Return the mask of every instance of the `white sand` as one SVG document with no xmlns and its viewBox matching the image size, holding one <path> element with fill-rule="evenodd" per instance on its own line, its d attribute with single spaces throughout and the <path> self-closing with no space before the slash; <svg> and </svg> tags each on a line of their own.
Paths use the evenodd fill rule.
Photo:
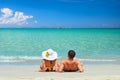
<svg viewBox="0 0 120 80">
<path fill-rule="evenodd" d="M 84 66 L 85 72 L 82 73 L 78 72 L 61 72 L 63 73 L 55 72 L 35 72 L 35 69 L 36 71 L 39 67 L 39 65 L 37 66 L 24 66 L 26 65 L 20 66 L 0 66 L 0 80 L 120 80 L 120 65 L 107 64 L 105 65 L 86 65 Z"/>
</svg>

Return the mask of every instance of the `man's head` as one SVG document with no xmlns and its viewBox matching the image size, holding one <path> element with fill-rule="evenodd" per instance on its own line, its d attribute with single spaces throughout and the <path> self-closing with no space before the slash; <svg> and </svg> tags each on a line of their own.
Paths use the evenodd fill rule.
<svg viewBox="0 0 120 80">
<path fill-rule="evenodd" d="M 74 50 L 69 50 L 68 55 L 69 58 L 72 59 L 74 58 L 76 54 Z"/>
</svg>

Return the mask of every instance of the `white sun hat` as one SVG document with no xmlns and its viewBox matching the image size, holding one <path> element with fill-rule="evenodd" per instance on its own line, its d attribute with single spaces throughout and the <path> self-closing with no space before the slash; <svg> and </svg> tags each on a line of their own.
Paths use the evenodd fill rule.
<svg viewBox="0 0 120 80">
<path fill-rule="evenodd" d="M 48 60 L 53 60 L 57 59 L 57 52 L 53 51 L 55 50 L 49 49 L 47 50 L 42 52 L 42 58 Z"/>
</svg>

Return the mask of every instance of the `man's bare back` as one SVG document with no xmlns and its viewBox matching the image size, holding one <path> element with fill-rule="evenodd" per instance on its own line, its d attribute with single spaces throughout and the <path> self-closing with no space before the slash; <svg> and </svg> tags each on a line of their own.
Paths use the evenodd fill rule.
<svg viewBox="0 0 120 80">
<path fill-rule="evenodd" d="M 62 60 L 60 68 L 60 71 L 67 71 L 72 72 L 80 70 L 78 71 L 83 72 L 83 70 L 82 66 L 83 66 L 80 62 L 80 61 L 76 59 L 75 60 L 65 59 L 67 60 Z"/>
<path fill-rule="evenodd" d="M 74 50 L 69 50 L 68 55 L 68 59 L 62 60 L 61 64 L 60 65 L 59 72 L 65 71 L 70 72 L 74 72 L 80 70 L 78 71 L 82 72 L 84 71 L 83 67 L 83 63 L 82 65 L 81 62 L 79 60 L 75 59 L 74 58 L 76 54 Z"/>
</svg>

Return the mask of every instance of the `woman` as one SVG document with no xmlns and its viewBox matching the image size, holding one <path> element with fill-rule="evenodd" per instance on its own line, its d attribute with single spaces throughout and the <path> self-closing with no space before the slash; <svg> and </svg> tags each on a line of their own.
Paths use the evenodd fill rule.
<svg viewBox="0 0 120 80">
<path fill-rule="evenodd" d="M 42 62 L 40 66 L 40 70 L 38 70 L 39 72 L 52 71 L 58 71 L 59 64 L 58 63 L 57 58 L 57 54 L 54 50 L 50 49 L 47 50 L 42 52 L 42 59 L 43 57 Z"/>
</svg>

